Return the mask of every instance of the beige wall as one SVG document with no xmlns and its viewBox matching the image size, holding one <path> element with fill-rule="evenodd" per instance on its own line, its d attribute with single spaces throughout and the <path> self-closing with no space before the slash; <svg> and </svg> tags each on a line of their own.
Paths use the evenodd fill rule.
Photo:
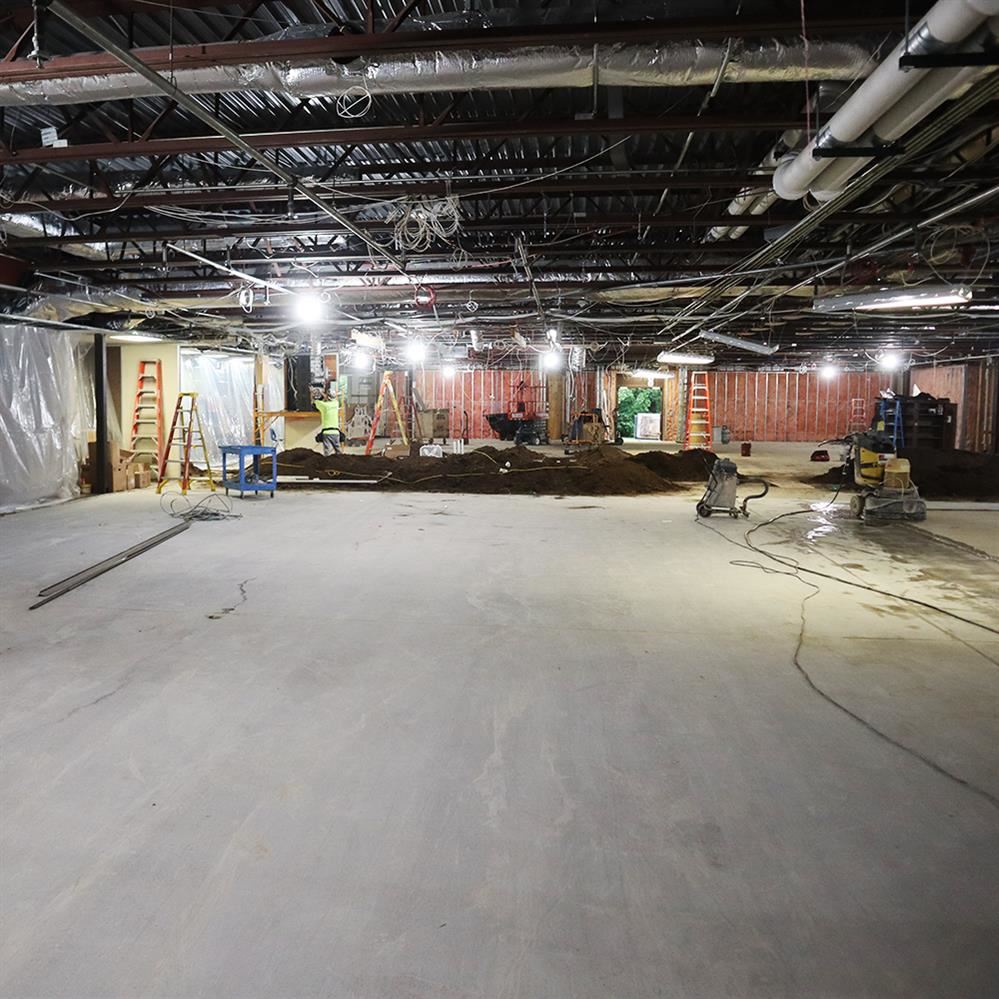
<svg viewBox="0 0 999 999">
<path fill-rule="evenodd" d="M 121 405 L 122 445 L 128 447 L 130 438 L 134 399 L 137 382 L 139 361 L 161 361 L 163 383 L 161 387 L 165 438 L 168 433 L 179 390 L 179 348 L 176 343 L 120 344 L 121 370 Z"/>
<path fill-rule="evenodd" d="M 321 445 L 317 444 L 314 439 L 320 428 L 319 414 L 317 410 L 314 416 L 309 416 L 305 418 L 293 417 L 286 417 L 284 421 L 285 435 L 285 448 L 289 450 L 293 448 L 309 448 L 318 452 L 322 451 Z"/>
</svg>

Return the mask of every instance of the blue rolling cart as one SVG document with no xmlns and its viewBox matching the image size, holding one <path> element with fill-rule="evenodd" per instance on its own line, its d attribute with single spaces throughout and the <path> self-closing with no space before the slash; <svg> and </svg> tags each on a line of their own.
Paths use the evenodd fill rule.
<svg viewBox="0 0 999 999">
<path fill-rule="evenodd" d="M 246 492 L 267 492 L 273 498 L 277 483 L 276 448 L 257 445 L 222 445 L 220 449 L 222 458 L 222 483 L 227 495 L 230 489 L 239 490 L 241 498 Z M 266 456 L 271 457 L 271 478 L 263 479 L 260 475 L 260 459 Z M 227 463 L 229 456 L 237 459 L 237 467 L 232 470 L 237 477 L 231 479 Z M 246 460 L 251 459 L 249 467 Z"/>
</svg>

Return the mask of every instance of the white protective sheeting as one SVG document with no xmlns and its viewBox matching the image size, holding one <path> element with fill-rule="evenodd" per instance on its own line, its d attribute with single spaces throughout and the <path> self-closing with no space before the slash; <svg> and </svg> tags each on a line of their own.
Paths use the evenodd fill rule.
<svg viewBox="0 0 999 999">
<path fill-rule="evenodd" d="M 284 411 L 286 404 L 286 388 L 284 362 L 283 358 L 266 358 L 264 364 L 264 392 L 263 405 L 264 411 L 271 412 Z M 284 448 L 285 432 L 285 421 L 283 417 L 273 421 L 262 443 L 269 446 L 276 446 L 280 449 Z"/>
<path fill-rule="evenodd" d="M 213 351 L 182 350 L 180 380 L 182 391 L 198 392 L 197 404 L 209 457 L 209 462 L 213 468 L 221 467 L 220 444 L 252 444 L 253 437 L 254 357 L 245 355 L 229 354 Z M 191 459 L 197 463 L 197 454 Z"/>
<path fill-rule="evenodd" d="M 86 460 L 88 451 L 86 442 L 90 439 L 87 435 L 96 430 L 96 412 L 93 338 L 85 334 L 69 334 L 75 345 L 76 398 L 77 410 L 74 428 L 78 456 L 82 462 Z M 129 442 L 124 437 L 112 393 L 108 392 L 106 396 L 106 414 L 108 433 L 110 439 L 120 442 L 123 447 L 129 447 Z"/>
<path fill-rule="evenodd" d="M 75 337 L 65 332 L 51 332 L 37 327 L 0 325 L 0 513 L 68 499 L 78 495 L 77 432 L 80 425 Z"/>
</svg>

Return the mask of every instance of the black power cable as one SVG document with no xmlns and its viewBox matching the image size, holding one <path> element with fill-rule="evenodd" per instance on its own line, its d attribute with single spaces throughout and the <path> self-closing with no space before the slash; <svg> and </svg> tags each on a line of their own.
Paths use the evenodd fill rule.
<svg viewBox="0 0 999 999">
<path fill-rule="evenodd" d="M 778 515 L 751 528 L 744 534 L 744 543 L 735 540 L 699 518 L 695 522 L 707 528 L 729 543 L 760 555 L 784 567 L 779 569 L 750 560 L 731 560 L 730 565 L 758 569 L 768 574 L 785 575 L 795 579 L 812 590 L 800 602 L 800 626 L 792 660 L 792 664 L 810 689 L 829 704 L 859 724 L 872 735 L 916 759 L 934 771 L 980 797 L 999 810 L 999 798 L 987 790 L 955 774 L 921 752 L 891 737 L 821 688 L 801 662 L 800 658 L 805 639 L 805 603 L 822 591 L 820 586 L 801 577 L 801 573 L 806 573 L 926 608 L 999 635 L 999 629 L 972 620 L 927 602 L 887 591 L 828 573 L 801 566 L 796 560 L 777 556 L 758 547 L 750 541 L 750 535 L 759 529 L 791 516 L 814 512 L 808 508 Z"/>
</svg>

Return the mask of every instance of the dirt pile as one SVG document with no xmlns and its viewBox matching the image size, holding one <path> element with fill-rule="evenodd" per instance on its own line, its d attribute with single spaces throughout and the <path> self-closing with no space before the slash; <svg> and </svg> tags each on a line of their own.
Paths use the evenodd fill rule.
<svg viewBox="0 0 999 999">
<path fill-rule="evenodd" d="M 826 471 L 818 475 L 805 478 L 801 480 L 811 485 L 824 486 L 831 488 L 841 488 L 846 491 L 852 491 L 855 487 L 852 468 L 841 464 L 829 465 Z"/>
<path fill-rule="evenodd" d="M 899 450 L 899 456 L 909 460 L 912 478 L 922 497 L 932 499 L 958 499 L 999 500 L 999 456 L 958 450 L 908 449 Z M 843 483 L 844 490 L 851 491 L 856 488 L 852 468 L 847 469 L 844 477 L 844 465 L 834 465 L 822 474 L 805 479 L 809 484 L 834 488 Z"/>
<path fill-rule="evenodd" d="M 278 475 L 305 476 L 316 479 L 378 479 L 371 487 L 450 492 L 558 495 L 638 495 L 667 492 L 675 489 L 669 477 L 658 474 L 614 447 L 604 446 L 565 458 L 550 457 L 524 447 L 502 448 L 487 446 L 458 455 L 447 454 L 442 458 L 401 457 L 393 458 L 357 455 L 333 455 L 325 457 L 309 449 L 293 449 L 277 454 Z M 262 462 L 262 471 L 269 473 L 269 462 Z"/>
<path fill-rule="evenodd" d="M 706 482 L 712 467 L 717 459 L 717 455 L 709 450 L 697 448 L 675 453 L 660 451 L 650 451 L 631 456 L 628 460 L 638 463 L 664 479 L 674 482 Z"/>
</svg>

